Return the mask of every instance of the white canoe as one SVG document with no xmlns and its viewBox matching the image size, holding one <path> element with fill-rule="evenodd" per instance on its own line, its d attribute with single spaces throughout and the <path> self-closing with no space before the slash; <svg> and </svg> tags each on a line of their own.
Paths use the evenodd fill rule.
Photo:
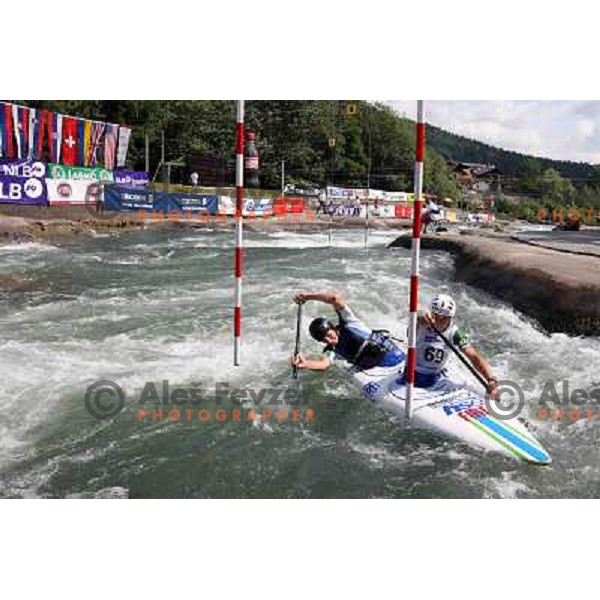
<svg viewBox="0 0 600 600">
<path fill-rule="evenodd" d="M 452 365 L 448 370 L 448 376 L 441 378 L 432 388 L 415 388 L 413 393 L 411 426 L 431 430 L 440 434 L 460 440 L 475 448 L 497 452 L 512 458 L 538 464 L 549 464 L 552 458 L 531 432 L 531 427 L 523 417 L 499 419 L 486 410 L 484 394 L 470 386 Z M 402 384 L 399 374 L 404 365 L 389 367 L 376 367 L 363 371 L 346 362 L 336 360 L 335 364 L 346 372 L 370 402 L 385 413 L 404 418 L 405 412 L 406 385 Z"/>
</svg>

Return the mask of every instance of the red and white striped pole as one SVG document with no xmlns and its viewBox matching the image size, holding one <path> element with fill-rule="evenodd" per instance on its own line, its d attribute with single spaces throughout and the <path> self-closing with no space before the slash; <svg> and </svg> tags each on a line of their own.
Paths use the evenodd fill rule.
<svg viewBox="0 0 600 600">
<path fill-rule="evenodd" d="M 407 368 L 406 372 L 407 382 L 407 391 L 405 413 L 409 421 L 412 415 L 412 399 L 414 387 L 415 375 L 416 347 L 416 337 L 418 302 L 421 217 L 423 178 L 423 168 L 425 140 L 424 103 L 421 99 L 417 103 L 416 146 L 414 173 L 414 195 L 411 266 L 409 315 Z"/>
<path fill-rule="evenodd" d="M 235 234 L 235 296 L 234 319 L 234 366 L 240 366 L 241 334 L 241 315 L 242 293 L 242 254 L 243 248 L 242 225 L 242 217 L 244 194 L 244 101 L 239 99 L 236 103 L 236 204 L 235 217 L 236 221 Z"/>
</svg>

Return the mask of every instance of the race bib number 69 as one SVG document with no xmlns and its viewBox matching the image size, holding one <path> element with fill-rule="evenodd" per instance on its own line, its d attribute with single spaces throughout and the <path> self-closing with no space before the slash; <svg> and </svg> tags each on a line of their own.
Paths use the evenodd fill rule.
<svg viewBox="0 0 600 600">
<path fill-rule="evenodd" d="M 424 356 L 426 361 L 435 363 L 436 364 L 440 364 L 444 359 L 445 353 L 443 349 L 439 348 L 435 348 L 430 346 L 425 349 Z"/>
</svg>

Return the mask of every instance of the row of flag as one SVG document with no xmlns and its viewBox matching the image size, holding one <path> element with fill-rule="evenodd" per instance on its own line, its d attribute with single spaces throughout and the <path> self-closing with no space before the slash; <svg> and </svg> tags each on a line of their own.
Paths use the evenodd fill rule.
<svg viewBox="0 0 600 600">
<path fill-rule="evenodd" d="M 62 163 L 66 165 L 90 167 L 99 166 L 98 150 L 103 149 L 103 157 L 104 167 L 110 170 L 124 166 L 131 132 L 131 128 L 62 115 L 45 109 L 30 108 L 10 103 L 0 102 L 0 158 L 42 160 L 47 157 L 51 163 Z"/>
</svg>

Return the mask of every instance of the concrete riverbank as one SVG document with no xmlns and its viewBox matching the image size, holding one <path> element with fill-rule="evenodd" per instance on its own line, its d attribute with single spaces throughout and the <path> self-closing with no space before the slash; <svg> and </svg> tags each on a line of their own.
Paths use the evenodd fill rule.
<svg viewBox="0 0 600 600">
<path fill-rule="evenodd" d="M 535 319 L 549 332 L 563 332 L 576 335 L 600 335 L 600 257 L 593 255 L 571 254 L 564 242 L 559 251 L 551 248 L 523 243 L 504 234 L 486 234 L 475 233 L 471 235 L 458 234 L 426 235 L 422 238 L 422 249 L 444 250 L 452 253 L 455 257 L 456 279 L 485 290 L 506 301 L 525 314 Z M 410 236 L 400 236 L 390 246 L 410 247 L 411 241 Z"/>
</svg>

